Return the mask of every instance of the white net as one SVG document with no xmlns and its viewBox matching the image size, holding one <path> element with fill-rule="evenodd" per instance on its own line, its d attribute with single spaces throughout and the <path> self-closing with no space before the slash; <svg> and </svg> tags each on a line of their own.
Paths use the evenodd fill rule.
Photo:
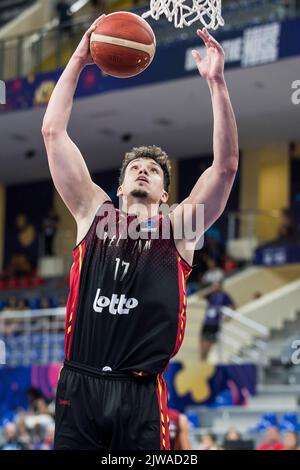
<svg viewBox="0 0 300 470">
<path fill-rule="evenodd" d="M 171 22 L 173 21 L 176 28 L 181 28 L 184 26 L 189 26 L 196 21 L 200 21 L 206 27 L 210 29 L 216 29 L 220 26 L 224 26 L 224 21 L 221 14 L 221 0 L 150 0 L 150 10 L 142 15 L 143 18 L 151 17 L 157 21 L 161 15 L 165 15 L 167 19 Z"/>
</svg>

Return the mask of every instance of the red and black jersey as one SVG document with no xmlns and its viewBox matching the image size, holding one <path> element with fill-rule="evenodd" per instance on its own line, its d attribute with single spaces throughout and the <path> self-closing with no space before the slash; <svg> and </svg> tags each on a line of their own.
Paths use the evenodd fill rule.
<svg viewBox="0 0 300 470">
<path fill-rule="evenodd" d="M 86 237 L 73 250 L 74 262 L 71 269 L 70 280 L 70 292 L 67 305 L 65 348 L 66 359 L 104 370 L 133 371 L 159 374 L 165 370 L 171 357 L 175 355 L 179 349 L 183 339 L 186 321 L 186 281 L 192 269 L 181 257 L 176 249 L 169 217 L 159 214 L 140 223 L 135 215 L 130 215 L 114 207 L 110 200 L 99 208 Z"/>
</svg>

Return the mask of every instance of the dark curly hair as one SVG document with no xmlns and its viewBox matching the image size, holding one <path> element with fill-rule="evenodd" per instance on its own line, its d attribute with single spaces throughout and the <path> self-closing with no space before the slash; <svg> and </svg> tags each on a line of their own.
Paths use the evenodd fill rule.
<svg viewBox="0 0 300 470">
<path fill-rule="evenodd" d="M 154 146 L 147 146 L 135 147 L 130 151 L 126 153 L 120 170 L 119 182 L 120 186 L 123 183 L 126 169 L 129 163 L 134 160 L 138 158 L 147 158 L 152 159 L 159 164 L 163 171 L 164 177 L 164 187 L 165 191 L 169 192 L 171 173 L 171 165 L 167 154 L 160 147 Z"/>
</svg>

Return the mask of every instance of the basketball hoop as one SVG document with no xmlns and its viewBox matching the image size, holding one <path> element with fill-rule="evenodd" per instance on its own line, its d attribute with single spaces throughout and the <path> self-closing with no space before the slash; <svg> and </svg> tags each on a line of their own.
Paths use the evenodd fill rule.
<svg viewBox="0 0 300 470">
<path fill-rule="evenodd" d="M 142 15 L 143 18 L 147 18 L 150 16 L 157 21 L 163 13 L 169 21 L 173 21 L 176 28 L 181 28 L 184 26 L 189 26 L 196 21 L 200 21 L 207 28 L 216 30 L 220 26 L 224 26 L 224 20 L 221 14 L 221 0 L 150 0 L 150 10 Z M 190 5 L 187 4 L 188 1 Z"/>
</svg>

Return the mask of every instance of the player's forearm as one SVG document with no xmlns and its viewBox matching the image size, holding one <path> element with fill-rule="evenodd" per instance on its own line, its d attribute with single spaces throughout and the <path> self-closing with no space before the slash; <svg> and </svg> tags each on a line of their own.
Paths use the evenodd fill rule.
<svg viewBox="0 0 300 470">
<path fill-rule="evenodd" d="M 50 98 L 43 122 L 43 131 L 52 133 L 66 130 L 68 125 L 72 108 L 74 95 L 77 85 L 79 77 L 83 67 L 80 60 L 73 56 L 70 60 L 57 83 Z"/>
<path fill-rule="evenodd" d="M 237 171 L 239 154 L 238 135 L 236 121 L 225 80 L 222 76 L 220 79 L 207 82 L 211 93 L 214 121 L 213 143 L 214 157 L 213 165 L 218 167 L 223 171 Z"/>
</svg>

